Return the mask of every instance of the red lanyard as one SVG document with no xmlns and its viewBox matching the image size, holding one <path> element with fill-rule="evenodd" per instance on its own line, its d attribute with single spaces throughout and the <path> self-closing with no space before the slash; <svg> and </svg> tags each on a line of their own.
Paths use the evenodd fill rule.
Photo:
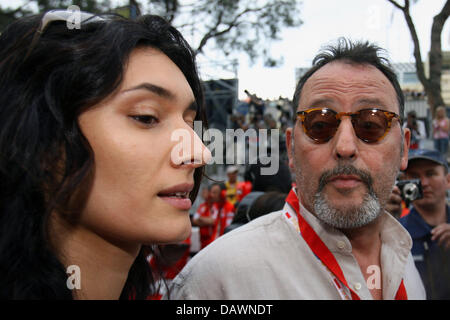
<svg viewBox="0 0 450 320">
<path fill-rule="evenodd" d="M 293 208 L 296 213 L 298 220 L 301 235 L 312 251 L 338 280 L 349 289 L 353 300 L 360 300 L 359 296 L 350 288 L 344 276 L 343 272 L 334 256 L 313 229 L 299 212 L 299 202 L 294 190 L 291 190 L 286 200 L 289 205 Z M 396 300 L 407 300 L 407 293 L 402 279 L 401 283 L 395 297 Z"/>
</svg>

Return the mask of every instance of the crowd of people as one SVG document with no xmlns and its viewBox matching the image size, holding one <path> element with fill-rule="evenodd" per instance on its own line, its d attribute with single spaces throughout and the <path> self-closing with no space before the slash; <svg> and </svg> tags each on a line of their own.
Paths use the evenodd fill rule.
<svg viewBox="0 0 450 320">
<path fill-rule="evenodd" d="M 427 150 L 420 145 L 424 130 L 413 112 L 404 120 L 405 99 L 395 74 L 380 48 L 368 42 L 355 42 L 342 38 L 314 57 L 312 66 L 298 81 L 289 111 L 280 106 L 277 119 L 260 99 L 251 94 L 232 119 L 235 128 L 281 128 L 286 158 L 278 156 L 279 170 L 273 175 L 261 175 L 261 162 L 227 168 L 225 181 L 213 181 L 201 189 L 205 166 L 213 156 L 194 130 L 194 121 L 206 121 L 204 99 L 193 51 L 180 33 L 159 16 L 145 15 L 135 20 L 82 13 L 79 28 L 67 29 L 68 11 L 58 10 L 16 20 L 0 36 L 0 299 L 292 299 L 379 300 L 450 299 L 450 209 L 446 198 L 450 183 L 447 156 L 449 123 L 444 108 L 437 108 L 432 130 L 437 150 Z M 406 205 L 405 190 L 398 187 L 398 172 L 420 193 Z M 190 253 L 192 225 L 200 229 L 201 250 L 192 257 Z M 179 144 L 171 138 L 174 131 L 183 132 L 195 143 L 182 145 L 180 153 L 172 152 Z M 203 200 L 193 215 L 188 214 L 197 195 Z"/>
<path fill-rule="evenodd" d="M 410 150 L 426 148 L 425 141 L 428 139 L 432 140 L 432 146 L 427 146 L 433 148 L 441 153 L 444 158 L 448 158 L 449 139 L 450 129 L 450 123 L 447 114 L 446 107 L 442 106 L 438 106 L 435 111 L 435 115 L 429 125 L 429 135 L 427 132 L 427 126 L 424 120 L 420 120 L 417 116 L 416 112 L 413 110 L 407 113 L 407 118 L 403 125 L 403 128 L 408 128 L 411 132 L 411 137 Z"/>
</svg>

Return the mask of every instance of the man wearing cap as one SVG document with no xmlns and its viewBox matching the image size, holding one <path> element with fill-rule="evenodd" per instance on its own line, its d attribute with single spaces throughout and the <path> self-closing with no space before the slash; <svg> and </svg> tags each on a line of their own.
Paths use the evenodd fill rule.
<svg viewBox="0 0 450 320">
<path fill-rule="evenodd" d="M 405 172 L 407 179 L 421 179 L 423 191 L 423 198 L 413 201 L 413 207 L 408 215 L 400 219 L 401 224 L 409 231 L 413 241 L 412 253 L 417 268 L 425 285 L 427 299 L 450 299 L 450 208 L 447 203 L 446 192 L 450 185 L 450 179 L 447 162 L 437 150 L 410 150 L 408 166 Z"/>
</svg>

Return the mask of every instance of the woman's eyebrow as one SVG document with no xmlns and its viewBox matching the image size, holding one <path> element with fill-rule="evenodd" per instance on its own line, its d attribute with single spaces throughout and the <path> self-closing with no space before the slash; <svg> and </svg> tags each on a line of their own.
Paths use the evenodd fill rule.
<svg viewBox="0 0 450 320">
<path fill-rule="evenodd" d="M 146 90 L 155 94 L 163 98 L 169 99 L 170 100 L 174 100 L 175 98 L 175 94 L 168 90 L 164 88 L 157 85 L 146 82 L 145 82 L 138 85 L 128 89 L 123 90 L 121 93 L 124 93 L 137 90 Z"/>
</svg>

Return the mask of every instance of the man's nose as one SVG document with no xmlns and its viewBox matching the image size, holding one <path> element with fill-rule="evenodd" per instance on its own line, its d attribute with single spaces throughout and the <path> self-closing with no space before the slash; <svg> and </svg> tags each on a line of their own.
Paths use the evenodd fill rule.
<svg viewBox="0 0 450 320">
<path fill-rule="evenodd" d="M 354 130 L 352 123 L 349 117 L 342 117 L 340 124 L 335 135 L 332 140 L 335 149 L 334 152 L 336 158 L 342 160 L 355 160 L 357 153 L 357 137 Z"/>
<path fill-rule="evenodd" d="M 420 176 L 420 179 L 422 187 L 425 187 L 429 185 L 429 178 L 425 176 Z"/>
</svg>

